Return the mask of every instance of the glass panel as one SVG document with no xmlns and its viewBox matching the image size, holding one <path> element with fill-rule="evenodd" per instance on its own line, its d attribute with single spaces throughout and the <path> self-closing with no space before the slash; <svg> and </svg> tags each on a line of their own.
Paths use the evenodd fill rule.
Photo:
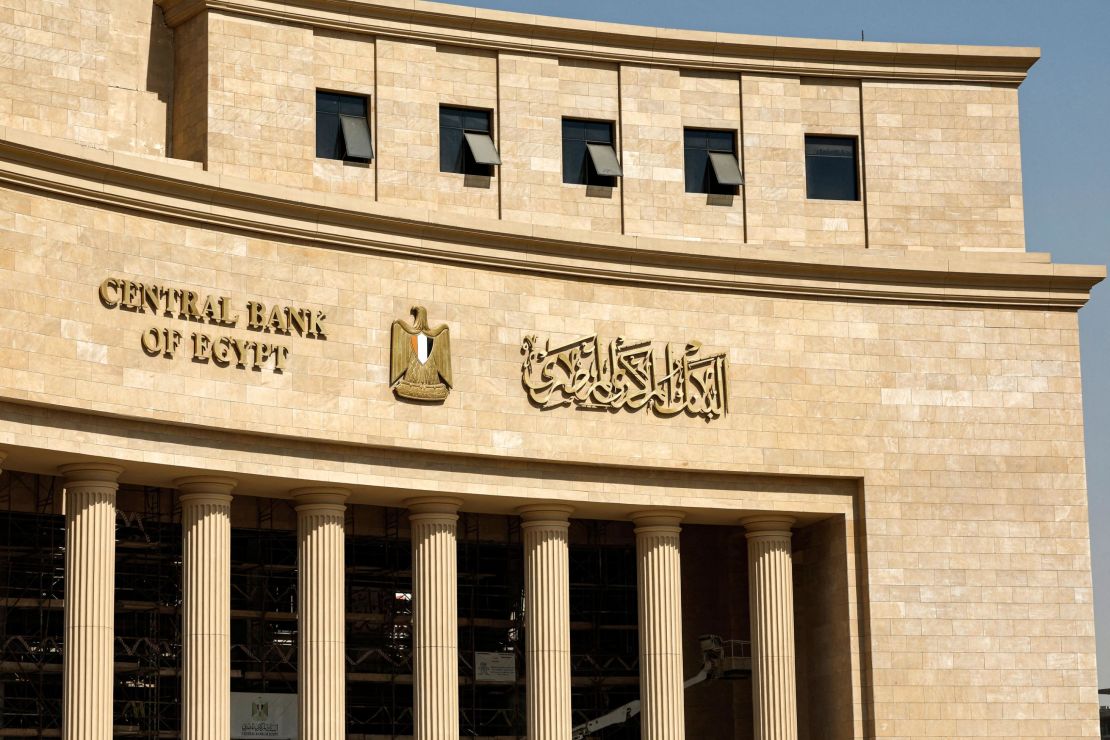
<svg viewBox="0 0 1110 740">
<path fill-rule="evenodd" d="M 611 177 L 620 176 L 623 174 L 615 152 L 611 145 L 588 142 L 586 145 L 588 151 L 594 168 L 598 175 Z"/>
<path fill-rule="evenodd" d="M 373 157 L 369 128 L 365 118 L 348 115 L 339 115 L 343 134 L 346 156 L 354 159 L 369 160 Z"/>
<path fill-rule="evenodd" d="M 851 138 L 806 136 L 806 168 L 807 198 L 812 199 L 844 200 L 853 201 L 859 200 L 856 158 L 856 140 Z"/>
<path fill-rule="evenodd" d="M 501 160 L 493 141 L 488 133 L 479 133 L 467 131 L 464 135 L 472 156 L 476 163 L 487 165 L 501 165 Z"/>
<path fill-rule="evenodd" d="M 463 131 L 460 127 L 440 127 L 440 172 L 464 173 Z"/>
<path fill-rule="evenodd" d="M 723 186 L 738 186 L 743 184 L 743 178 L 735 155 L 729 152 L 711 151 L 709 156 L 716 182 Z"/>
</svg>

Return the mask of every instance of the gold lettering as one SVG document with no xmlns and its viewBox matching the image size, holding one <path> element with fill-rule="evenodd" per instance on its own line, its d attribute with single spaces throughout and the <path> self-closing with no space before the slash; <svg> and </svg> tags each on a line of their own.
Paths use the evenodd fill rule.
<svg viewBox="0 0 1110 740">
<path fill-rule="evenodd" d="M 123 282 L 123 298 L 121 307 L 127 310 L 138 311 L 142 311 L 142 284 L 128 280 Z"/>
<path fill-rule="evenodd" d="M 284 372 L 289 354 L 289 349 L 285 346 L 278 345 L 273 348 L 275 364 L 274 371 L 276 373 L 280 373 Z"/>
<path fill-rule="evenodd" d="M 239 322 L 239 314 L 231 314 L 231 302 L 230 297 L 224 296 L 219 298 L 220 310 L 221 308 L 220 324 L 227 327 L 234 327 Z"/>
<path fill-rule="evenodd" d="M 295 329 L 300 336 L 304 336 L 308 332 L 309 320 L 310 314 L 303 309 L 293 309 L 289 308 L 289 326 L 291 330 Z"/>
<path fill-rule="evenodd" d="M 201 313 L 208 319 L 209 323 L 214 324 L 219 323 L 218 313 L 219 305 L 218 298 L 209 294 L 205 299 Z"/>
<path fill-rule="evenodd" d="M 261 364 L 267 360 L 269 356 L 271 348 L 271 345 L 264 343 L 255 343 L 254 350 L 254 361 L 251 369 L 257 370 L 261 370 Z"/>
<path fill-rule="evenodd" d="M 108 308 L 116 308 L 120 300 L 120 285 L 119 281 L 113 278 L 107 278 L 101 284 L 99 288 L 99 296 L 103 305 Z"/>
<path fill-rule="evenodd" d="M 212 349 L 212 358 L 214 363 L 220 367 L 226 367 L 230 364 L 231 358 L 231 340 L 227 337 L 220 337 L 213 342 Z"/>
<path fill-rule="evenodd" d="M 252 350 L 256 343 L 251 340 L 240 340 L 236 338 L 231 338 L 231 342 L 237 356 L 236 366 L 241 369 L 245 369 L 247 360 L 248 353 Z"/>
<path fill-rule="evenodd" d="M 143 303 L 149 307 L 151 313 L 158 315 L 160 308 L 160 288 L 156 285 L 143 285 Z M 145 312 L 142 303 L 139 307 L 139 312 Z"/>
<path fill-rule="evenodd" d="M 193 291 L 185 291 L 182 298 L 183 311 L 184 315 L 180 318 L 187 318 L 194 321 L 203 321 L 204 317 L 197 305 L 199 296 Z"/>
<path fill-rule="evenodd" d="M 265 305 L 259 302 L 251 301 L 247 303 L 248 317 L 248 328 L 257 331 L 261 331 L 265 328 L 264 324 L 265 318 L 264 319 Z"/>
<path fill-rule="evenodd" d="M 206 363 L 208 362 L 212 344 L 211 339 L 208 335 L 200 332 L 195 332 L 190 335 L 193 341 L 193 359 L 195 362 Z"/>
<path fill-rule="evenodd" d="M 321 338 L 326 338 L 326 329 L 324 325 L 327 316 L 323 311 L 311 311 L 311 317 L 310 330 L 307 335 L 310 338 L 314 336 Z"/>
<path fill-rule="evenodd" d="M 267 331 L 271 330 L 276 333 L 285 334 L 289 333 L 287 326 L 286 311 L 289 310 L 276 305 L 271 309 L 267 323 Z"/>
<path fill-rule="evenodd" d="M 150 327 L 142 333 L 141 338 L 142 347 L 145 353 L 151 356 L 156 356 L 162 352 L 164 348 L 162 332 L 156 327 Z"/>
</svg>

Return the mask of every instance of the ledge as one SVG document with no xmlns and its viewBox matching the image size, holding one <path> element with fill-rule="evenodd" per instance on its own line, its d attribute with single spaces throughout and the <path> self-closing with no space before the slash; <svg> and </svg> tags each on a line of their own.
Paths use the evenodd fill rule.
<svg viewBox="0 0 1110 740">
<path fill-rule="evenodd" d="M 357 197 L 317 193 L 220 176 L 182 164 L 99 150 L 47 137 L 0 127 L 0 183 L 71 198 L 88 203 L 183 220 L 199 227 L 221 226 L 252 233 L 293 239 L 327 248 L 339 247 L 390 256 L 562 277 L 570 276 L 658 288 L 967 305 L 1079 308 L 1087 301 L 1090 289 L 1106 276 L 1102 266 L 1052 264 L 1023 253 L 1000 255 L 955 253 L 911 254 L 901 250 L 845 250 L 684 241 L 582 232 L 489 219 L 447 216 L 422 206 L 392 207 Z"/>
<path fill-rule="evenodd" d="M 821 76 L 977 81 L 1019 84 L 1039 57 L 1040 49 L 852 41 L 745 35 L 670 29 L 586 21 L 482 9 L 416 0 L 155 0 L 164 10 L 167 25 L 174 27 L 207 10 L 273 21 L 377 36 L 409 38 L 420 41 L 617 62 L 690 68 Z"/>
</svg>

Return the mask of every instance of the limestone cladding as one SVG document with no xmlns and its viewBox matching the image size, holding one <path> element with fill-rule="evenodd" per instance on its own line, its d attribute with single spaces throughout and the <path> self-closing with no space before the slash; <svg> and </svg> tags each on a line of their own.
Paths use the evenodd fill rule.
<svg viewBox="0 0 1110 740">
<path fill-rule="evenodd" d="M 637 29 L 408 2 L 297 3 L 275 8 L 258 0 L 140 2 L 0 0 L 0 458 L 11 470 L 53 472 L 63 463 L 123 468 L 123 480 L 161 486 L 188 475 L 231 476 L 244 496 L 284 496 L 303 486 L 343 487 L 354 504 L 392 505 L 428 495 L 503 514 L 535 502 L 573 504 L 576 515 L 615 518 L 663 508 L 686 514 L 684 523 L 738 526 L 742 517 L 770 512 L 829 527 L 846 575 L 828 592 L 844 598 L 849 646 L 835 676 L 850 685 L 853 736 L 1091 738 L 1098 732 L 1077 313 L 1098 272 L 1024 254 L 1016 89 L 1037 52 L 789 40 Z M 521 386 L 521 339 L 533 334 L 556 344 L 591 335 L 702 347 L 728 356 L 729 411 L 720 419 L 534 407 Z M 106 278 L 156 282 L 223 298 L 239 314 L 253 301 L 323 313 L 326 337 L 277 334 L 104 307 L 97 289 Z M 388 390 L 389 326 L 417 303 L 450 328 L 454 385 L 443 405 L 400 403 Z M 735 129 L 747 185 L 729 202 L 684 193 L 681 129 L 688 126 Z M 438 108 L 442 103 L 488 109 L 504 165 L 487 179 L 438 172 Z M 314 158 L 315 90 L 367 95 L 376 158 L 363 167 Z M 563 184 L 560 118 L 611 119 L 625 175 L 612 189 Z M 864 196 L 858 204 L 806 200 L 804 135 L 858 135 Z M 194 333 L 281 344 L 289 350 L 282 373 L 192 359 Z M 150 327 L 180 332 L 183 342 L 172 359 L 144 351 L 140 338 Z M 909 255 L 909 250 L 987 251 L 988 255 Z M 833 566 L 794 562 L 805 580 Z M 75 697 L 90 675 L 70 673 Z M 823 617 L 801 614 L 802 631 Z"/>
<path fill-rule="evenodd" d="M 336 441 L 404 450 L 489 455 L 502 459 L 649 466 L 658 468 L 862 479 L 876 725 L 881 736 L 966 735 L 972 726 L 1024 737 L 1077 737 L 1093 731 L 1095 676 L 1077 324 L 1074 311 L 837 301 L 662 289 L 504 272 L 313 247 L 105 209 L 8 189 L 1 248 L 0 376 L 6 399 L 64 410 L 210 429 Z M 623 412 L 604 415 L 564 408 L 541 411 L 528 404 L 520 384 L 520 339 L 536 332 L 557 342 L 588 334 L 702 343 L 729 356 L 730 414 L 716 421 Z M 157 280 L 228 296 L 238 306 L 250 299 L 319 307 L 329 315 L 327 340 L 285 338 L 292 350 L 285 374 L 260 373 L 144 354 L 138 336 L 152 322 L 189 330 L 211 327 L 103 308 L 96 297 L 99 281 L 115 275 Z M 451 326 L 456 385 L 443 406 L 399 404 L 387 390 L 388 326 L 415 302 Z M 252 467 L 245 449 L 206 445 L 181 456 L 167 439 L 144 453 L 145 436 L 119 437 L 112 449 L 86 433 L 78 450 L 121 458 L 190 465 L 225 474 Z M 607 478 L 602 467 L 596 499 L 637 505 L 689 506 L 680 488 L 637 487 Z M 0 434 L 4 447 L 62 449 L 68 435 L 13 420 Z M 358 468 L 325 457 L 297 463 L 298 476 L 358 485 Z M 700 505 L 744 506 L 758 498 L 716 491 Z M 498 495 L 499 488 L 472 476 L 458 479 L 467 490 Z"/>
<path fill-rule="evenodd" d="M 348 15 L 325 24 L 272 17 L 272 6 L 252 0 L 186 14 L 183 0 L 65 3 L 0 1 L 7 37 L 0 52 L 0 126 L 57 137 L 109 151 L 174 158 L 184 167 L 195 166 L 223 175 L 399 206 L 429 206 L 445 216 L 462 215 L 591 232 L 703 240 L 707 242 L 886 249 L 1023 252 L 1024 248 L 1017 87 L 1035 50 L 986 50 L 773 39 L 777 64 L 758 63 L 764 38 L 739 36 L 731 56 L 723 50 L 727 38 L 669 31 L 689 47 L 708 42 L 711 62 L 693 50 L 664 61 L 665 53 L 605 53 L 603 45 L 540 44 L 538 29 L 555 23 L 571 34 L 574 22 L 492 13 L 503 32 L 490 38 L 413 23 L 402 27 L 360 26 Z M 490 177 L 439 173 L 438 108 L 443 104 L 487 109 L 503 163 Z M 737 130 L 746 184 L 735 197 L 685 193 L 682 131 L 685 126 Z M 376 158 L 368 164 L 315 158 L 315 90 L 328 90 L 366 96 Z M 563 184 L 560 120 L 568 116 L 613 121 L 616 147 L 626 172 L 613 188 Z M 859 139 L 861 200 L 808 201 L 805 186 L 804 134 L 835 134 Z M 912 73 L 879 64 L 822 61 L 814 50 L 839 43 L 862 59 L 904 58 Z M 930 69 L 944 54 L 968 56 L 961 67 Z M 806 46 L 804 66 L 787 64 L 790 46 Z M 365 13 L 390 13 L 385 3 L 363 3 Z M 591 24 L 585 35 L 605 33 L 605 24 Z M 459 11 L 435 5 L 440 15 Z M 511 17 L 527 25 L 511 30 Z"/>
</svg>

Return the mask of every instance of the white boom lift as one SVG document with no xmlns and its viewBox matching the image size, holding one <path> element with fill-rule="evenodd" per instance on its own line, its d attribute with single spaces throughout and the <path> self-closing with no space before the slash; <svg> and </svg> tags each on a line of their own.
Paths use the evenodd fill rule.
<svg viewBox="0 0 1110 740">
<path fill-rule="evenodd" d="M 734 640 L 723 641 L 718 635 L 704 635 L 699 637 L 699 642 L 703 655 L 703 665 L 699 672 L 684 682 L 684 688 L 688 689 L 709 679 L 732 678 L 751 673 L 750 642 Z M 600 717 L 572 728 L 572 740 L 585 740 L 598 731 L 608 727 L 626 722 L 640 713 L 642 702 L 638 699 L 627 703 L 616 709 Z"/>
</svg>

